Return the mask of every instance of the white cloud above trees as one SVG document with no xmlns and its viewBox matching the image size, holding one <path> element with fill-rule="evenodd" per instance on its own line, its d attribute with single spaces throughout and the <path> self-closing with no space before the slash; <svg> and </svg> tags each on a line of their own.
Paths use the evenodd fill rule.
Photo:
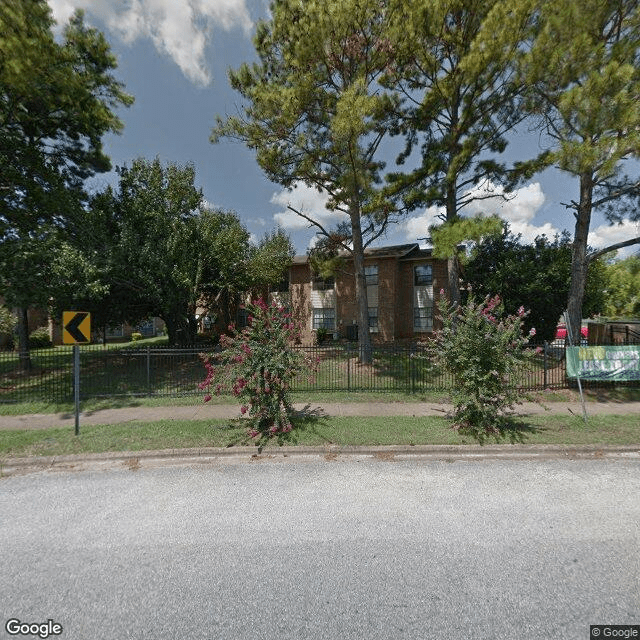
<svg viewBox="0 0 640 640">
<path fill-rule="evenodd" d="M 171 57 L 189 80 L 199 85 L 206 85 L 212 81 L 205 54 L 214 27 L 230 30 L 239 27 L 248 32 L 253 26 L 244 0 L 48 0 L 56 20 L 60 23 L 66 22 L 77 7 L 87 11 L 89 23 L 92 14 L 106 23 L 110 32 L 115 34 L 128 44 L 143 38 L 151 39 L 158 51 Z"/>
<path fill-rule="evenodd" d="M 481 214 L 488 216 L 496 214 L 509 223 L 511 231 L 516 235 L 521 234 L 524 242 L 530 242 L 537 236 L 545 234 L 551 238 L 560 231 L 548 221 L 539 226 L 532 221 L 545 202 L 545 196 L 539 183 L 535 182 L 504 195 L 504 188 L 500 185 L 489 183 L 475 189 L 470 193 L 483 199 L 475 200 L 462 209 L 461 213 L 469 216 Z M 442 223 L 444 208 L 436 207 L 430 207 L 421 214 L 410 218 L 404 223 L 407 240 L 414 240 L 428 235 L 428 229 L 430 225 Z M 492 195 L 496 197 L 484 197 Z"/>
<path fill-rule="evenodd" d="M 283 208 L 273 216 L 276 223 L 289 231 L 295 231 L 309 228 L 311 223 L 286 207 L 290 205 L 321 224 L 328 230 L 333 227 L 339 222 L 349 220 L 348 216 L 341 212 L 328 210 L 326 206 L 328 199 L 328 194 L 317 192 L 317 189 L 307 186 L 302 183 L 297 183 L 291 191 L 284 189 L 272 195 L 271 203 Z"/>
</svg>

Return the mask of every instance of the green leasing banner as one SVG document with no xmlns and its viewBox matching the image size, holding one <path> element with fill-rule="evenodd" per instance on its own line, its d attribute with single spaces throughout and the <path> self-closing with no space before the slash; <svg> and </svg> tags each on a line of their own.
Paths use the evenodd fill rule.
<svg viewBox="0 0 640 640">
<path fill-rule="evenodd" d="M 619 381 L 632 380 L 640 380 L 640 346 L 632 346 L 623 345 L 617 346 L 567 347 L 566 352 L 567 377 L 577 377 L 587 380 L 615 380 Z"/>
</svg>

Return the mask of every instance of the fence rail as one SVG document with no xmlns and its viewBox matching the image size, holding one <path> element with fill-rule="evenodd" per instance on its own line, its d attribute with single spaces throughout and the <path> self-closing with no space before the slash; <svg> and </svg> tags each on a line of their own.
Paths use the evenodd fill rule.
<svg viewBox="0 0 640 640">
<path fill-rule="evenodd" d="M 200 355 L 203 348 L 107 348 L 97 345 L 80 346 L 80 394 L 82 399 L 124 396 L 180 396 L 201 394 L 196 385 L 206 376 Z M 373 346 L 373 361 L 369 366 L 359 363 L 357 344 L 349 344 L 299 347 L 320 360 L 314 381 L 301 376 L 293 382 L 292 391 L 403 391 L 410 392 L 445 391 L 453 385 L 452 379 L 427 357 L 424 347 L 392 345 Z M 31 401 L 66 402 L 73 399 L 73 365 L 71 348 L 32 350 L 28 363 L 15 352 L 0 352 L 0 404 Z M 566 377 L 564 345 L 545 343 L 531 370 L 516 372 L 510 383 L 524 390 L 554 389 L 572 387 L 576 382 Z M 605 386 L 612 383 L 590 383 Z"/>
</svg>

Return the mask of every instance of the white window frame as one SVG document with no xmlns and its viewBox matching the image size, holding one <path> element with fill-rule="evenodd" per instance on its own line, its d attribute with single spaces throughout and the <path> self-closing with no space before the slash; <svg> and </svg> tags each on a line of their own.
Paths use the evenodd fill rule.
<svg viewBox="0 0 640 640">
<path fill-rule="evenodd" d="M 413 321 L 414 332 L 433 332 L 433 306 L 426 306 L 422 307 L 414 306 Z"/>
<path fill-rule="evenodd" d="M 379 273 L 378 269 L 378 265 L 367 265 L 364 267 L 365 283 L 367 286 L 371 286 L 378 285 L 378 277 Z"/>
<path fill-rule="evenodd" d="M 413 270 L 414 280 L 414 286 L 428 286 L 433 284 L 433 265 L 426 263 L 428 264 L 423 264 L 415 265 Z M 429 281 L 423 282 L 418 282 L 418 275 L 417 270 L 420 268 L 428 268 L 429 273 L 427 277 Z M 426 276 L 420 276 L 421 278 Z"/>
<path fill-rule="evenodd" d="M 368 319 L 369 331 L 376 334 L 379 330 L 379 322 L 378 307 L 368 307 Z M 371 324 L 373 320 L 375 320 L 375 324 Z"/>
<path fill-rule="evenodd" d="M 336 325 L 336 318 L 335 307 L 317 307 L 312 309 L 312 330 L 316 330 L 320 328 L 325 328 L 329 331 L 334 332 Z"/>
<path fill-rule="evenodd" d="M 323 278 L 319 276 L 314 276 L 312 279 L 312 291 L 329 291 L 335 289 L 335 277 L 331 276 L 327 278 Z"/>
</svg>

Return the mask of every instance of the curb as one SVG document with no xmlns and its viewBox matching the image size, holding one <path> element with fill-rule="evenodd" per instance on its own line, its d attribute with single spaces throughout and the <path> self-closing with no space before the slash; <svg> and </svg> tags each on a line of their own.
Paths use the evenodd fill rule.
<svg viewBox="0 0 640 640">
<path fill-rule="evenodd" d="M 282 462 L 304 459 L 321 459 L 325 461 L 337 461 L 343 459 L 372 459 L 382 461 L 404 460 L 420 458 L 431 461 L 511 460 L 592 459 L 627 459 L 640 460 L 640 445 L 607 446 L 591 445 L 570 446 L 562 445 L 448 445 L 343 446 L 331 445 L 315 447 L 301 446 L 286 446 L 264 450 L 256 447 L 201 448 L 114 452 L 43 457 L 11 458 L 0 459 L 0 478 L 42 471 L 82 471 L 115 468 L 126 468 L 133 471 L 143 468 L 210 464 L 218 462 L 235 463 L 263 461 Z"/>
</svg>

